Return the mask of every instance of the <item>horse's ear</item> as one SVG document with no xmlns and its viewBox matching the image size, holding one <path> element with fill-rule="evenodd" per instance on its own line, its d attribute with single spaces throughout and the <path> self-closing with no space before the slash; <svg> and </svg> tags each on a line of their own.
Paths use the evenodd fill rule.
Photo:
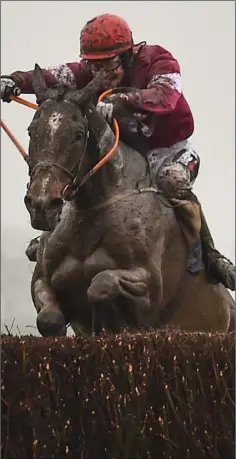
<svg viewBox="0 0 236 459">
<path fill-rule="evenodd" d="M 104 71 L 105 70 L 101 69 L 100 70 L 94 78 L 83 88 L 79 90 L 71 91 L 66 97 L 67 100 L 70 100 L 75 103 L 81 108 L 83 108 L 92 101 L 93 98 L 99 93 L 101 93 L 103 86 L 104 75 Z"/>
<path fill-rule="evenodd" d="M 32 84 L 33 90 L 38 100 L 42 99 L 43 95 L 46 91 L 48 89 L 44 78 L 43 72 L 39 65 L 36 62 L 32 75 Z"/>
</svg>

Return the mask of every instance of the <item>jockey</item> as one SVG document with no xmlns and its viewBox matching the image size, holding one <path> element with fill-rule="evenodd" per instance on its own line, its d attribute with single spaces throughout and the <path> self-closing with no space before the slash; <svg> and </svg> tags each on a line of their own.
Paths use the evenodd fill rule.
<svg viewBox="0 0 236 459">
<path fill-rule="evenodd" d="M 104 89 L 121 88 L 120 92 L 112 95 L 103 101 L 97 104 L 97 109 L 110 123 L 115 116 L 120 125 L 121 139 L 147 157 L 151 169 L 156 175 L 158 185 L 169 198 L 196 200 L 200 208 L 201 218 L 201 227 L 200 234 L 203 252 L 203 256 L 207 271 L 211 280 L 222 283 L 231 290 L 235 290 L 235 266 L 215 249 L 214 243 L 199 203 L 191 191 L 192 186 L 198 174 L 200 162 L 199 156 L 192 148 L 188 140 L 194 131 L 194 122 L 191 110 L 183 94 L 182 87 L 180 66 L 176 59 L 165 49 L 158 45 L 148 45 L 144 42 L 134 44 L 131 30 L 126 22 L 118 16 L 109 14 L 102 14 L 87 22 L 81 31 L 80 40 L 80 61 L 63 64 L 43 69 L 46 85 L 51 87 L 61 84 L 82 89 L 93 79 L 102 67 L 105 72 Z M 10 102 L 9 96 L 21 92 L 25 94 L 32 94 L 32 71 L 17 71 L 9 75 L 1 77 L 1 97 L 3 101 Z M 128 113 L 133 115 L 129 123 L 123 121 Z"/>
</svg>

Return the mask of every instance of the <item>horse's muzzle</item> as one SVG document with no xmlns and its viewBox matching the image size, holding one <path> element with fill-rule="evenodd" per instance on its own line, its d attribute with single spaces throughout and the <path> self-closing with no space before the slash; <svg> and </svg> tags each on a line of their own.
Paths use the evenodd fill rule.
<svg viewBox="0 0 236 459">
<path fill-rule="evenodd" d="M 56 226 L 59 220 L 63 205 L 63 200 L 58 197 L 48 197 L 44 198 L 36 197 L 27 194 L 24 199 L 25 205 L 30 215 L 31 219 L 31 226 L 35 229 L 43 231 L 49 231 L 53 230 Z"/>
</svg>

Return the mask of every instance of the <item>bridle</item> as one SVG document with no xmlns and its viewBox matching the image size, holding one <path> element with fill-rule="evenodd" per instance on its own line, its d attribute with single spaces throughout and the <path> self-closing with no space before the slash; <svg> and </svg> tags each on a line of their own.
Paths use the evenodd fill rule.
<svg viewBox="0 0 236 459">
<path fill-rule="evenodd" d="M 90 134 L 88 126 L 88 121 L 86 117 L 84 117 L 85 122 L 84 141 L 83 150 L 80 158 L 78 162 L 75 166 L 73 171 L 71 171 L 65 167 L 60 164 L 53 161 L 48 160 L 44 160 L 37 163 L 35 167 L 31 171 L 29 167 L 30 183 L 29 181 L 28 188 L 31 182 L 34 177 L 40 170 L 47 169 L 51 169 L 55 168 L 62 171 L 71 179 L 71 183 L 66 185 L 63 190 L 61 196 L 64 201 L 71 201 L 77 194 L 79 190 L 83 184 L 83 179 L 78 183 L 78 177 L 83 161 L 87 148 L 89 136 Z M 54 175 L 58 181 L 56 172 Z"/>
<path fill-rule="evenodd" d="M 30 169 L 30 165 L 29 156 L 2 119 L 1 122 L 1 126 L 14 144 L 29 167 L 29 174 L 31 182 L 32 178 L 38 170 L 38 168 L 52 168 L 54 167 L 63 171 L 72 179 L 72 183 L 64 188 L 62 199 L 67 200 L 71 200 L 75 197 L 79 190 L 86 182 L 94 174 L 105 164 L 112 158 L 116 151 L 119 143 L 119 139 L 120 135 L 118 122 L 113 118 L 113 127 L 115 135 L 115 141 L 113 147 L 88 171 L 78 184 L 78 174 L 87 148 L 87 144 L 89 136 L 88 121 L 84 115 L 84 118 L 86 122 L 85 139 L 84 146 L 80 161 L 76 167 L 75 173 L 70 171 L 62 165 L 49 161 L 41 161 L 34 167 L 32 171 Z M 10 95 L 9 98 L 20 104 L 27 106 L 35 110 L 38 109 L 39 106 L 17 96 Z M 109 89 L 100 95 L 97 102 L 101 102 L 104 98 L 109 96 L 113 93 L 113 89 Z M 29 183 L 27 187 L 29 187 Z"/>
<path fill-rule="evenodd" d="M 113 121 L 113 125 L 115 133 L 115 143 L 109 152 L 90 170 L 86 173 L 82 180 L 78 184 L 78 174 L 87 148 L 87 144 L 89 136 L 88 122 L 85 116 L 84 118 L 86 122 L 85 139 L 84 146 L 81 158 L 75 168 L 75 172 L 69 170 L 60 164 L 49 161 L 41 161 L 34 167 L 32 171 L 29 168 L 29 174 L 31 181 L 37 170 L 39 169 L 48 168 L 56 168 L 63 171 L 70 178 L 72 183 L 70 185 L 66 185 L 62 193 L 62 199 L 66 201 L 71 201 L 77 194 L 79 190 L 89 178 L 103 166 L 115 153 L 119 142 L 119 126 L 115 118 Z M 1 119 L 1 126 L 14 144 L 29 167 L 29 156 L 13 134 L 7 126 L 5 122 Z M 22 98 L 13 95 L 9 97 L 16 102 L 36 110 L 38 109 L 38 105 L 30 102 Z M 150 191 L 160 195 L 164 194 L 161 191 L 152 186 L 141 190 L 134 190 L 135 193 L 145 192 Z M 166 207 L 179 207 L 186 204 L 181 202 L 168 204 L 164 198 L 164 203 Z M 102 99 L 112 94 L 114 90 L 110 89 L 101 94 L 98 100 L 99 103 Z M 56 174 L 55 175 L 58 181 Z"/>
</svg>

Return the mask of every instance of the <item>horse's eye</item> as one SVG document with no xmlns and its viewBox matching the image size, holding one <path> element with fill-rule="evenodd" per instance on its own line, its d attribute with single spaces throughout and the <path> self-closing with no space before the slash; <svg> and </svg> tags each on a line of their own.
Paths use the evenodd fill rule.
<svg viewBox="0 0 236 459">
<path fill-rule="evenodd" d="M 81 141 L 83 137 L 83 133 L 80 131 L 79 130 L 76 134 L 76 141 Z"/>
<path fill-rule="evenodd" d="M 28 128 L 28 135 L 31 139 L 31 132 Z"/>
</svg>

